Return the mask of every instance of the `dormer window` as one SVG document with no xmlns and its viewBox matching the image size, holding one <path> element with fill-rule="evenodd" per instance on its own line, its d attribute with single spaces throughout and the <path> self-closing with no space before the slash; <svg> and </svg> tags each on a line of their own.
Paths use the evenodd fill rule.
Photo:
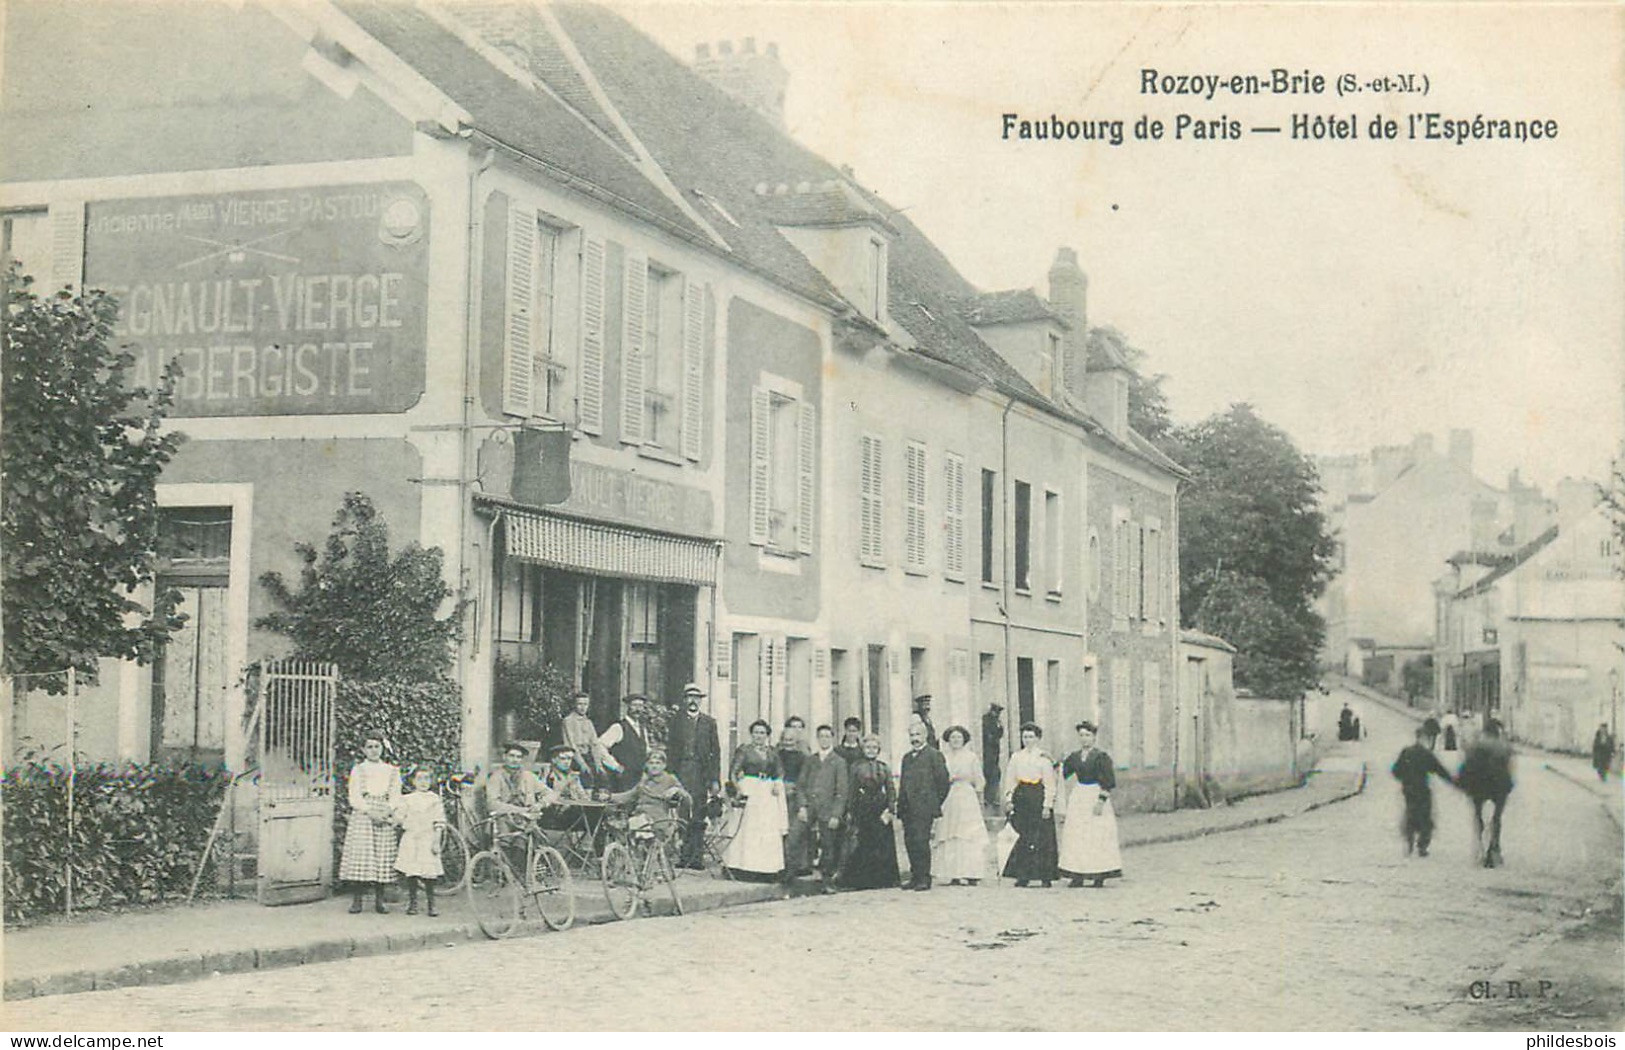
<svg viewBox="0 0 1625 1050">
<path fill-rule="evenodd" d="M 878 321 L 882 318 L 887 295 L 886 284 L 885 243 L 878 238 L 871 238 L 868 247 L 868 285 L 869 295 L 865 310 L 871 318 Z"/>
</svg>

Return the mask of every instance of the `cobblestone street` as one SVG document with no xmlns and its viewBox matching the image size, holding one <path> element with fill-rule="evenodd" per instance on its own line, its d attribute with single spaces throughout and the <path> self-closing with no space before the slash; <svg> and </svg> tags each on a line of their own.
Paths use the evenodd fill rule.
<svg viewBox="0 0 1625 1050">
<path fill-rule="evenodd" d="M 1622 1003 L 1618 896 L 1621 838 L 1592 785 L 1551 772 L 1539 756 L 1521 756 L 1504 834 L 1507 867 L 1488 871 L 1471 864 L 1471 819 L 1466 800 L 1447 785 L 1435 787 L 1440 830 L 1431 858 L 1406 859 L 1398 839 L 1399 794 L 1387 768 L 1412 724 L 1370 703 L 1361 711 L 1371 737 L 1344 754 L 1368 760 L 1373 774 L 1365 794 L 1275 825 L 1127 851 L 1125 879 L 1101 891 L 942 887 L 926 895 L 891 891 L 801 898 L 674 919 L 640 920 L 531 939 L 216 978 L 190 984 L 52 997 L 7 1005 L 8 1024 L 17 1029 L 903 1029 L 1427 1029 L 1619 1026 Z M 564 1009 L 570 1002 L 616 1004 L 614 1012 Z"/>
</svg>

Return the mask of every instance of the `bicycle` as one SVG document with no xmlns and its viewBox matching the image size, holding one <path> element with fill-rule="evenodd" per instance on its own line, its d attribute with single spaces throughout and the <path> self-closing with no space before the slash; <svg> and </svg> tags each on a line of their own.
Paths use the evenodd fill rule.
<svg viewBox="0 0 1625 1050">
<path fill-rule="evenodd" d="M 470 844 L 475 821 L 471 812 L 471 793 L 475 774 L 455 773 L 442 782 L 437 789 L 446 812 L 446 820 L 440 830 L 440 857 L 444 872 L 435 882 L 436 894 L 446 895 L 462 890 L 466 884 L 471 856 L 474 852 Z"/>
<path fill-rule="evenodd" d="M 650 894 L 663 882 L 669 891 L 675 915 L 683 915 L 683 906 L 677 883 L 677 873 L 668 848 L 679 842 L 687 823 L 680 817 L 652 820 L 644 814 L 635 814 L 612 817 L 608 824 L 610 839 L 604 849 L 601 865 L 603 887 L 612 913 L 619 919 L 630 919 L 640 908 L 646 913 L 652 913 Z"/>
<path fill-rule="evenodd" d="M 468 864 L 467 890 L 472 911 L 483 932 L 492 939 L 501 939 L 511 935 L 532 906 L 549 929 L 564 930 L 573 924 L 577 912 L 570 870 L 560 852 L 541 839 L 542 832 L 531 818 L 521 828 L 502 830 L 502 818 L 494 817 L 485 822 L 492 846 L 475 854 Z M 523 849 L 522 872 L 516 871 L 514 854 Z"/>
</svg>

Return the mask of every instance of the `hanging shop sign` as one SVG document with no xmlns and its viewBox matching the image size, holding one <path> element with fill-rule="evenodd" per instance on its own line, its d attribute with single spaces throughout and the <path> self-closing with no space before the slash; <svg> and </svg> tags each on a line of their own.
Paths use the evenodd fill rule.
<svg viewBox="0 0 1625 1050">
<path fill-rule="evenodd" d="M 429 202 L 423 190 L 413 183 L 393 182 L 92 202 L 86 208 L 85 285 L 109 290 L 121 303 L 113 337 L 136 352 L 135 383 L 150 386 L 172 360 L 180 365 L 175 417 L 400 412 L 418 402 L 425 385 Z"/>
</svg>

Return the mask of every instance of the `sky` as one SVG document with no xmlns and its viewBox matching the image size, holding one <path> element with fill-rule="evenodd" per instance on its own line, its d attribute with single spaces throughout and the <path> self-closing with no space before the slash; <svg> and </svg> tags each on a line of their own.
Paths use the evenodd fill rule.
<svg viewBox="0 0 1625 1050">
<path fill-rule="evenodd" d="M 1512 469 L 1548 487 L 1564 475 L 1602 477 L 1620 447 L 1625 405 L 1625 65 L 1625 8 L 1599 6 L 1185 6 L 1094 4 L 777 3 L 621 5 L 622 14 L 687 62 L 699 42 L 775 41 L 789 74 L 785 120 L 791 133 L 905 211 L 980 288 L 1043 287 L 1057 247 L 1074 246 L 1090 282 L 1089 323 L 1117 326 L 1162 374 L 1176 421 L 1191 422 L 1245 400 L 1310 453 L 1349 453 L 1431 432 L 1442 449 L 1452 427 L 1474 430 L 1477 474 L 1498 486 Z M 1273 68 L 1325 77 L 1320 93 L 1193 96 L 1143 92 L 1145 76 L 1270 75 Z M 1556 139 L 1512 141 L 1407 138 L 1410 119 L 1555 120 Z M 1037 120 L 1124 120 L 1124 143 L 1005 139 L 1004 113 Z M 1292 115 L 1355 117 L 1357 139 L 1292 139 Z M 1397 121 L 1398 140 L 1373 141 L 1369 121 L 1382 115 Z M 1180 114 L 1219 132 L 1202 140 L 1174 132 Z M 1135 137 L 1138 117 L 1162 120 L 1162 139 Z M 1363 90 L 1339 95 L 1338 78 L 1347 73 Z M 1401 73 L 1426 92 L 1394 93 Z M 1252 126 L 1282 126 L 1281 134 L 1251 134 Z"/>
</svg>

